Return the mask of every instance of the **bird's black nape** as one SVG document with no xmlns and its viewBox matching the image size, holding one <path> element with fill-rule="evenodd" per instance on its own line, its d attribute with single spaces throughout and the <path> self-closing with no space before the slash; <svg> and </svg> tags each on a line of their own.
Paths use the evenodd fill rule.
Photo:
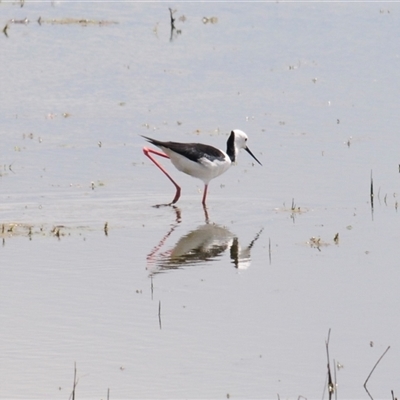
<svg viewBox="0 0 400 400">
<path fill-rule="evenodd" d="M 233 131 L 231 131 L 231 133 L 228 139 L 227 144 L 227 150 L 226 152 L 230 159 L 232 163 L 235 162 L 235 156 L 236 158 L 235 149 L 235 135 Z"/>
</svg>

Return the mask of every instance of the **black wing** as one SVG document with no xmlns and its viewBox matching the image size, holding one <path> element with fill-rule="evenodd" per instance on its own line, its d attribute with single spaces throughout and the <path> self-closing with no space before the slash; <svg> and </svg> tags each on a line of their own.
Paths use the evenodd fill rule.
<svg viewBox="0 0 400 400">
<path fill-rule="evenodd" d="M 191 160 L 197 162 L 202 158 L 206 158 L 210 160 L 214 160 L 217 159 L 222 161 L 226 158 L 223 152 L 215 147 L 204 144 L 198 143 L 190 143 L 168 142 L 159 141 L 145 136 L 142 136 L 149 142 L 154 145 L 161 148 L 163 147 L 182 155 Z"/>
</svg>

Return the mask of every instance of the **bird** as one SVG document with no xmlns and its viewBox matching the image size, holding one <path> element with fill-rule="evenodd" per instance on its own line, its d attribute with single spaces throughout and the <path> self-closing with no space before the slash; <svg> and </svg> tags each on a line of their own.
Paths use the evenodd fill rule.
<svg viewBox="0 0 400 400">
<path fill-rule="evenodd" d="M 209 145 L 200 143 L 186 143 L 167 141 L 161 141 L 142 135 L 148 142 L 162 150 L 162 152 L 147 147 L 143 147 L 143 152 L 169 179 L 174 185 L 176 189 L 176 193 L 172 202 L 165 205 L 173 205 L 179 200 L 181 193 L 181 188 L 164 168 L 152 155 L 153 154 L 169 159 L 176 169 L 193 177 L 202 180 L 204 184 L 204 189 L 202 201 L 203 207 L 206 207 L 206 200 L 209 182 L 227 171 L 232 164 L 236 161 L 239 151 L 243 149 L 251 155 L 258 164 L 262 165 L 247 146 L 248 137 L 246 133 L 238 129 L 232 130 L 227 141 L 227 148 L 226 152 Z"/>
</svg>

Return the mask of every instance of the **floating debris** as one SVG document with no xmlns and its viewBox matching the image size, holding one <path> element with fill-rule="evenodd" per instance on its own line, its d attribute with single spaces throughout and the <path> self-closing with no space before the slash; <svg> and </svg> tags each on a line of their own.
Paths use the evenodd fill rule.
<svg viewBox="0 0 400 400">
<path fill-rule="evenodd" d="M 26 18 L 18 20 L 16 19 L 12 19 L 8 22 L 10 23 L 17 24 L 25 24 L 25 25 L 29 23 L 30 21 Z"/>
<path fill-rule="evenodd" d="M 309 211 L 309 209 L 305 207 L 301 207 L 296 205 L 294 199 L 292 199 L 292 202 L 290 208 L 285 205 L 287 204 L 284 203 L 282 208 L 275 208 L 275 211 L 291 212 L 291 216 L 299 215 L 305 213 Z"/>
<path fill-rule="evenodd" d="M 309 247 L 318 248 L 322 245 L 321 238 L 317 237 L 311 237 L 307 243 L 311 246 Z"/>
<path fill-rule="evenodd" d="M 344 365 L 337 361 L 336 364 L 337 370 L 341 370 L 340 369 L 344 368 Z"/>
<path fill-rule="evenodd" d="M 84 232 L 96 230 L 85 226 L 78 226 L 70 227 L 63 225 L 56 225 L 36 224 L 8 222 L 0 224 L 0 237 L 2 240 L 4 246 L 7 240 L 17 237 L 25 237 L 31 240 L 41 237 L 55 237 L 59 239 L 76 234 L 80 235 Z M 103 228 L 108 230 L 108 226 Z"/>
<path fill-rule="evenodd" d="M 331 243 L 323 241 L 320 237 L 312 237 L 305 243 L 308 245 L 312 248 L 317 248 L 320 252 L 321 248 L 322 247 L 326 247 L 331 245 Z M 336 233 L 336 234 L 333 239 L 333 243 L 337 245 L 339 244 L 339 233 Z"/>
<path fill-rule="evenodd" d="M 30 21 L 26 18 L 22 19 L 19 20 L 17 19 L 12 19 L 7 22 L 3 29 L 4 36 L 5 35 L 8 39 L 8 30 L 10 26 L 10 24 L 22 24 L 27 25 Z"/>
<path fill-rule="evenodd" d="M 218 18 L 216 17 L 212 17 L 206 18 L 208 17 L 203 17 L 202 21 L 204 25 L 205 24 L 210 23 L 210 24 L 214 24 L 218 23 Z"/>
<path fill-rule="evenodd" d="M 118 24 L 118 22 L 114 21 L 101 20 L 87 19 L 72 18 L 50 19 L 44 19 L 40 16 L 37 21 L 39 25 L 46 24 L 70 25 L 76 25 L 87 26 L 91 25 L 96 26 L 105 26 Z"/>
<path fill-rule="evenodd" d="M 335 244 L 339 244 L 339 233 L 335 233 L 337 234 L 333 237 L 335 238 L 333 239 Z"/>
</svg>

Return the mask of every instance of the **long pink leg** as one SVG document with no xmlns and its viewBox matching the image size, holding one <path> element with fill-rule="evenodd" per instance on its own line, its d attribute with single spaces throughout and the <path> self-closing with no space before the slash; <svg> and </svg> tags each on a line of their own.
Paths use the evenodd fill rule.
<svg viewBox="0 0 400 400">
<path fill-rule="evenodd" d="M 205 216 L 205 220 L 206 224 L 209 224 L 209 217 L 206 205 L 203 204 L 203 208 Z"/>
<path fill-rule="evenodd" d="M 152 148 L 143 147 L 143 151 L 146 156 L 165 174 L 174 185 L 176 189 L 176 193 L 174 198 L 170 204 L 170 205 L 174 204 L 179 200 L 181 192 L 181 188 L 180 187 L 173 179 L 160 163 L 149 154 L 152 153 L 161 156 L 161 157 L 168 158 L 169 160 L 170 157 L 164 153 L 151 149 Z"/>
<path fill-rule="evenodd" d="M 208 186 L 209 185 L 205 184 L 203 196 L 202 203 L 205 208 L 206 205 L 206 198 L 207 194 Z"/>
</svg>

